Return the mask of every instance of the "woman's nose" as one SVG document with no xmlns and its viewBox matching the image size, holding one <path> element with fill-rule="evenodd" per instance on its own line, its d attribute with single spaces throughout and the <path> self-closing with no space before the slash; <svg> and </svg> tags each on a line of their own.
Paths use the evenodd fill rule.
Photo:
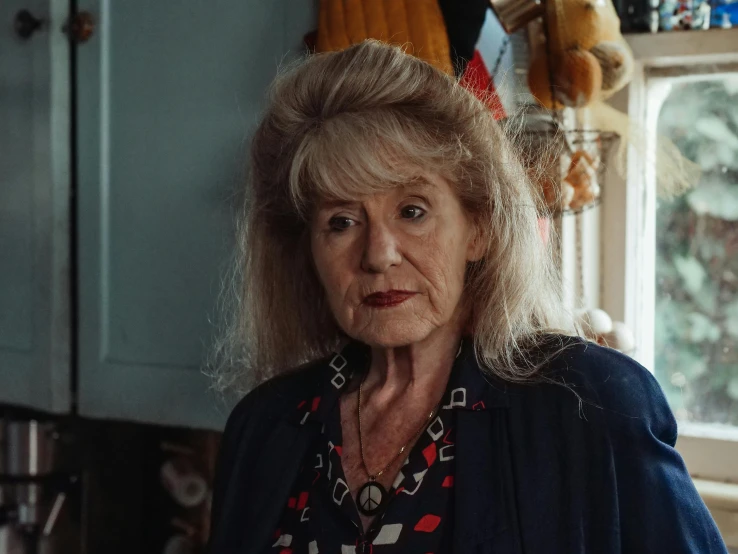
<svg viewBox="0 0 738 554">
<path fill-rule="evenodd" d="M 393 266 L 399 265 L 402 259 L 396 238 L 390 230 L 385 225 L 369 224 L 367 229 L 362 260 L 362 269 L 367 272 L 372 273 L 383 273 Z"/>
</svg>

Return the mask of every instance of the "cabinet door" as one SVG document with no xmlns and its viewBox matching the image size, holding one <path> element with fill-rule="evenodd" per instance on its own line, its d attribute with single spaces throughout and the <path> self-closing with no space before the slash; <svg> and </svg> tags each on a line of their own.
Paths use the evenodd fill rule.
<svg viewBox="0 0 738 554">
<path fill-rule="evenodd" d="M 191 0 L 180 2 L 78 0 L 78 10 L 91 13 L 96 29 L 88 42 L 77 46 L 77 78 L 79 314 L 79 407 L 81 415 L 206 428 L 221 428 L 229 409 L 208 390 L 209 381 L 202 373 L 202 364 L 214 331 L 212 320 L 219 284 L 231 250 L 232 222 L 230 195 L 244 178 L 245 140 L 257 121 L 266 90 L 288 52 L 299 52 L 303 34 L 316 26 L 315 2 L 300 0 Z"/>
<path fill-rule="evenodd" d="M 55 0 L 20 1 L 9 0 L 0 3 L 0 19 L 3 23 L 0 38 L 0 402 L 60 413 L 70 410 L 69 194 L 70 190 L 69 47 L 61 30 L 67 14 L 68 3 Z M 14 18 L 22 9 L 41 21 L 40 27 L 25 40 L 13 30 Z"/>
</svg>

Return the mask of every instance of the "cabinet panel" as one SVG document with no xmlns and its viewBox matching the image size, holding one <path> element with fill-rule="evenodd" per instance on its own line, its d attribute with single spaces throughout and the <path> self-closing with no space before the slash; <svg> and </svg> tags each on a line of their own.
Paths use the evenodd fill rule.
<svg viewBox="0 0 738 554">
<path fill-rule="evenodd" d="M 0 4 L 0 20 L 9 23 L 0 35 L 0 81 L 2 88 L 0 95 L 0 396 L 0 402 L 62 413 L 70 410 L 69 273 L 70 111 L 69 48 L 61 29 L 67 13 L 67 3 L 50 0 L 24 1 L 12 0 Z M 13 32 L 12 23 L 17 13 L 24 8 L 43 23 L 30 38 L 22 39 Z"/>
<path fill-rule="evenodd" d="M 82 415 L 211 428 L 220 428 L 227 411 L 207 389 L 209 384 L 200 369 L 212 336 L 215 299 L 232 244 L 230 196 L 244 176 L 245 140 L 256 122 L 267 89 L 286 53 L 299 47 L 301 36 L 315 26 L 315 3 L 283 0 L 191 0 L 175 9 L 171 3 L 130 0 L 125 2 L 81 0 L 77 9 L 91 12 L 97 27 L 92 39 L 77 49 L 80 327 L 79 405 Z"/>
</svg>

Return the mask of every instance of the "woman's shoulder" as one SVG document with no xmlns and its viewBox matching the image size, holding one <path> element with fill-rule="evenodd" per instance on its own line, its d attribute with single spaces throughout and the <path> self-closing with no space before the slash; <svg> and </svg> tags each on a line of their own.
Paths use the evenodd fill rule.
<svg viewBox="0 0 738 554">
<path fill-rule="evenodd" d="M 562 348 L 557 352 L 553 353 L 541 372 L 544 377 L 554 378 L 558 377 L 571 386 L 596 392 L 598 397 L 609 402 L 617 402 L 622 409 L 631 404 L 640 405 L 656 396 L 663 396 L 661 388 L 653 374 L 630 356 L 615 350 L 578 337 L 567 337 L 562 339 Z"/>
<path fill-rule="evenodd" d="M 540 374 L 548 395 L 557 402 L 574 401 L 579 404 L 580 417 L 585 418 L 594 411 L 601 413 L 611 429 L 642 427 L 658 428 L 664 439 L 671 442 L 676 440 L 676 423 L 663 391 L 653 374 L 630 356 L 578 337 L 562 337 L 553 343 L 558 345 L 542 368 Z"/>
</svg>

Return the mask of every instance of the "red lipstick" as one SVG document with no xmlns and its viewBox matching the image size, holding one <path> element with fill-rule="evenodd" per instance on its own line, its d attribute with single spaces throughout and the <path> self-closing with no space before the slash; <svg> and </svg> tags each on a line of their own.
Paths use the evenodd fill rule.
<svg viewBox="0 0 738 554">
<path fill-rule="evenodd" d="M 379 308 L 392 307 L 400 304 L 416 294 L 414 292 L 397 290 L 389 290 L 391 291 L 373 293 L 364 298 L 363 303 L 369 306 Z"/>
</svg>

